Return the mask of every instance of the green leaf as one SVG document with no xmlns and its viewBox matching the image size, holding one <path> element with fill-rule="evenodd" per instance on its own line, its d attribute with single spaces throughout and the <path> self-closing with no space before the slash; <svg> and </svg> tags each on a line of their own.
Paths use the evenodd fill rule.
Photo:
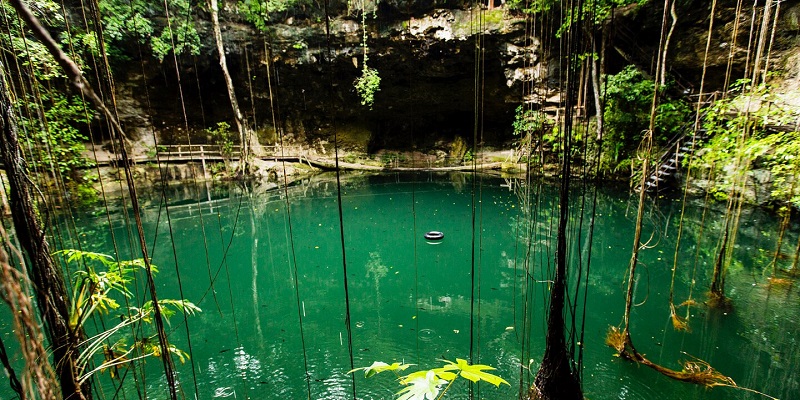
<svg viewBox="0 0 800 400">
<path fill-rule="evenodd" d="M 445 360 L 448 364 L 443 367 L 442 370 L 447 371 L 458 370 L 460 371 L 459 375 L 473 382 L 485 381 L 499 387 L 500 384 L 503 383 L 510 386 L 509 382 L 498 376 L 483 371 L 488 370 L 496 370 L 493 367 L 486 365 L 479 364 L 471 365 L 464 359 L 457 358 L 455 363 Z"/>
<path fill-rule="evenodd" d="M 399 382 L 404 385 L 407 385 L 416 380 L 421 378 L 425 378 L 428 370 L 423 370 L 411 373 L 400 378 Z M 449 381 L 456 379 L 458 375 L 452 372 L 447 371 L 443 368 L 436 368 L 431 370 L 435 373 L 437 377 Z"/>
<path fill-rule="evenodd" d="M 414 364 L 407 364 L 396 362 L 390 365 L 384 362 L 376 361 L 368 367 L 363 367 L 354 369 L 348 372 L 348 374 L 356 371 L 363 370 L 365 374 L 365 378 L 368 378 L 378 373 L 386 371 L 393 371 L 397 370 L 400 371 L 404 370 Z"/>
<path fill-rule="evenodd" d="M 396 399 L 399 400 L 433 400 L 437 398 L 440 390 L 440 386 L 449 383 L 446 380 L 438 378 L 434 370 L 422 371 L 408 375 L 415 377 L 409 381 L 408 380 L 407 386 L 396 393 L 401 396 Z"/>
</svg>

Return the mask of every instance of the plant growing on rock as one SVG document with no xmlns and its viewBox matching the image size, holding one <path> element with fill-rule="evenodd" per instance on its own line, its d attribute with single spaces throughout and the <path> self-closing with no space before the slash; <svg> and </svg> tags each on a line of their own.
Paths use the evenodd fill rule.
<svg viewBox="0 0 800 400">
<path fill-rule="evenodd" d="M 163 61 L 166 56 L 172 53 L 176 55 L 187 54 L 198 55 L 202 44 L 193 20 L 189 18 L 192 6 L 189 0 L 167 0 L 166 6 L 162 3 L 155 4 L 145 0 L 100 0 L 99 5 L 103 21 L 105 35 L 114 43 L 120 43 L 131 40 L 144 44 L 149 44 L 153 54 L 159 61 Z M 159 22 L 165 11 L 165 6 L 171 23 L 165 27 Z M 113 55 L 118 53 L 112 48 L 108 51 Z"/>
<path fill-rule="evenodd" d="M 767 200 L 781 206 L 786 204 L 800 209 L 800 185 L 796 184 L 800 171 L 800 135 L 793 123 L 799 115 L 796 111 L 776 100 L 769 85 L 764 84 L 751 88 L 748 79 L 733 84 L 733 91 L 744 90 L 741 94 L 718 101 L 705 110 L 704 128 L 712 138 L 700 150 L 702 156 L 691 159 L 690 167 L 705 175 L 718 177 L 709 189 L 717 193 L 729 193 L 721 197 L 724 199 L 743 190 L 748 179 L 755 179 L 755 175 L 769 176 L 772 183 Z M 754 193 L 748 195 L 748 201 L 757 201 Z"/>
<path fill-rule="evenodd" d="M 204 130 L 210 137 L 212 142 L 219 147 L 220 154 L 223 160 L 222 166 L 220 169 L 219 167 L 212 169 L 212 173 L 226 171 L 226 172 L 230 171 L 231 165 L 231 158 L 234 153 L 233 133 L 231 132 L 230 125 L 226 122 L 218 122 L 215 128 L 208 128 Z"/>
<path fill-rule="evenodd" d="M 243 12 L 246 19 L 253 24 L 262 32 L 267 32 L 269 27 L 270 18 L 278 13 L 282 13 L 295 7 L 307 4 L 305 0 L 242 0 L 238 2 L 239 9 Z"/>
<path fill-rule="evenodd" d="M 606 168 L 614 171 L 620 165 L 628 165 L 627 160 L 633 160 L 637 148 L 649 123 L 649 116 L 654 88 L 654 81 L 645 77 L 645 75 L 633 65 L 629 65 L 620 72 L 606 77 L 606 102 L 604 114 L 604 122 L 606 130 L 604 141 L 606 147 L 603 152 L 606 158 L 602 160 Z M 681 100 L 664 99 L 660 101 L 655 111 L 655 130 L 653 138 L 656 146 L 664 143 L 682 130 L 690 112 L 689 107 Z"/>
</svg>

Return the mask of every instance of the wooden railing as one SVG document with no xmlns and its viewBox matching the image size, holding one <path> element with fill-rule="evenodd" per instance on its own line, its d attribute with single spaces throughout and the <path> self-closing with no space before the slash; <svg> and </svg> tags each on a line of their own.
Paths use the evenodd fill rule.
<svg viewBox="0 0 800 400">
<path fill-rule="evenodd" d="M 196 158 L 200 159 L 209 158 L 224 158 L 228 157 L 234 159 L 238 159 L 241 152 L 241 146 L 237 145 L 232 146 L 226 149 L 221 145 L 207 144 L 181 144 L 177 145 L 160 145 L 156 148 L 158 156 L 170 159 L 179 159 Z M 277 153 L 277 146 L 261 146 L 263 152 L 269 155 Z"/>
</svg>

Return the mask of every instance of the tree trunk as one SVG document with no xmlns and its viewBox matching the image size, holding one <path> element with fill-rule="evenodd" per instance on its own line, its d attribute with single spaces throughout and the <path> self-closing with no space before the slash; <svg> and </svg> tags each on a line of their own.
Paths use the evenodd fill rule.
<svg viewBox="0 0 800 400">
<path fill-rule="evenodd" d="M 546 400 L 550 399 L 567 400 L 579 400 L 583 398 L 580 382 L 571 365 L 571 359 L 567 352 L 565 336 L 565 321 L 564 316 L 566 285 L 566 264 L 567 246 L 566 242 L 567 226 L 569 215 L 569 187 L 570 178 L 569 173 L 570 167 L 569 146 L 565 146 L 564 150 L 560 194 L 560 213 L 557 237 L 556 262 L 556 269 L 553 285 L 550 294 L 550 303 L 548 312 L 545 354 L 535 379 L 529 398 Z M 563 136 L 571 134 L 568 128 Z M 564 125 L 572 123 L 568 119 Z"/>
<path fill-rule="evenodd" d="M 35 289 L 38 307 L 44 323 L 53 354 L 53 361 L 64 399 L 91 399 L 91 390 L 88 382 L 83 385 L 78 384 L 76 361 L 78 346 L 83 336 L 82 331 L 71 331 L 68 324 L 69 299 L 61 269 L 55 264 L 32 198 L 32 190 L 18 141 L 16 119 L 11 101 L 5 83 L 5 70 L 0 63 L 0 98 L 2 133 L 0 137 L 0 155 L 6 170 L 9 184 L 10 204 L 15 230 L 20 243 L 28 258 L 30 275 Z"/>
<path fill-rule="evenodd" d="M 663 64 L 660 73 L 660 84 L 662 87 L 666 85 L 666 59 L 668 51 L 671 38 L 673 34 L 678 21 L 678 18 L 676 10 L 676 0 L 672 0 L 670 10 L 671 21 L 671 25 L 665 41 L 663 50 L 661 58 Z"/>
<path fill-rule="evenodd" d="M 757 42 L 752 79 L 752 83 L 754 86 L 764 82 L 766 75 L 766 69 L 762 74 L 761 67 L 761 59 L 762 59 L 766 44 L 766 38 L 769 27 L 769 23 L 771 16 L 771 11 L 773 0 L 766 0 L 764 7 L 758 41 Z"/>
<path fill-rule="evenodd" d="M 551 288 L 547 322 L 546 345 L 544 357 L 528 395 L 530 399 L 552 400 L 582 400 L 583 396 L 579 378 L 573 368 L 571 358 L 567 351 L 565 335 L 565 322 L 564 315 L 567 278 L 567 235 L 569 216 L 569 199 L 571 171 L 571 141 L 573 117 L 573 102 L 575 95 L 575 66 L 570 66 L 567 71 L 567 91 L 563 133 L 562 138 L 562 160 L 559 198 L 559 221 L 557 235 L 555 262 L 556 268 L 553 284 Z M 573 61 L 571 56 L 569 62 Z"/>
<path fill-rule="evenodd" d="M 606 40 L 605 27 L 601 27 L 600 31 L 601 39 L 601 43 L 600 52 L 596 58 L 592 60 L 591 71 L 591 76 L 595 105 L 596 127 L 596 139 L 598 142 L 602 140 L 602 135 L 604 127 L 604 104 L 602 103 L 601 84 L 600 78 L 603 74 L 602 66 L 604 63 L 606 44 Z M 596 47 L 594 42 L 592 47 Z"/>
<path fill-rule="evenodd" d="M 252 130 L 250 130 L 244 118 L 238 103 L 232 79 L 228 69 L 218 15 L 218 4 L 217 0 L 209 0 L 214 36 L 219 57 L 219 63 L 223 73 L 230 101 L 240 140 L 241 148 L 240 170 L 245 173 L 248 169 L 248 158 L 252 155 L 254 151 L 260 151 L 260 146 L 257 138 Z"/>
<path fill-rule="evenodd" d="M 724 289 L 724 272 L 725 256 L 728 250 L 729 238 L 729 218 L 726 216 L 726 222 L 724 227 L 725 231 L 722 240 L 719 251 L 715 260 L 710 289 L 712 296 L 718 298 L 725 298 Z"/>
</svg>

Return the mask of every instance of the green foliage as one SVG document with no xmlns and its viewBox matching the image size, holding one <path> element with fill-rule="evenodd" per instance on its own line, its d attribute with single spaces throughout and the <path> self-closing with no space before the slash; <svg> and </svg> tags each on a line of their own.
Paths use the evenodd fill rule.
<svg viewBox="0 0 800 400">
<path fill-rule="evenodd" d="M 115 293 L 130 298 L 132 294 L 127 287 L 136 269 L 145 267 L 142 259 L 117 262 L 110 256 L 98 253 L 76 250 L 66 250 L 55 253 L 59 255 L 63 255 L 67 264 L 73 264 L 84 267 L 74 273 L 72 300 L 70 305 L 68 326 L 73 330 L 80 329 L 96 310 L 104 314 L 119 307 L 119 302 L 111 295 Z"/>
<path fill-rule="evenodd" d="M 7 29 L 0 37 L 0 46 L 4 52 L 14 55 L 18 63 L 26 73 L 32 73 L 37 80 L 48 81 L 64 77 L 63 72 L 45 47 L 39 41 L 32 39 L 32 33 L 23 27 L 21 21 L 12 20 L 17 13 L 8 2 L 1 2 L 0 7 L 6 20 L 14 23 L 8 23 Z M 28 3 L 29 7 L 34 15 L 47 27 L 53 32 L 59 34 L 64 31 L 65 25 L 60 5 L 54 1 L 46 0 L 36 0 Z M 15 63 L 7 64 L 5 68 L 11 68 Z"/>
<path fill-rule="evenodd" d="M 769 168 L 773 181 L 772 191 L 771 196 L 774 201 L 781 203 L 789 203 L 792 207 L 800 209 L 800 182 L 797 181 L 800 176 L 800 132 L 793 132 L 786 132 L 776 133 L 765 139 L 764 143 L 770 150 L 765 156 L 763 161 L 766 167 Z"/>
<path fill-rule="evenodd" d="M 569 29 L 575 23 L 580 20 L 590 24 L 601 25 L 608 21 L 614 8 L 624 7 L 631 5 L 644 5 L 649 0 L 598 0 L 589 2 L 583 2 L 582 7 L 576 15 L 572 8 L 567 8 L 562 10 L 563 21 L 556 34 L 559 37 Z M 510 0 L 506 3 L 510 10 L 515 10 L 533 14 L 540 14 L 558 10 L 561 6 L 560 0 L 533 0 L 529 1 L 517 0 Z"/>
<path fill-rule="evenodd" d="M 464 155 L 463 160 L 465 162 L 471 162 L 475 160 L 474 155 L 471 149 L 468 149 Z"/>
<path fill-rule="evenodd" d="M 619 165 L 626 160 L 635 156 L 635 151 L 643 138 L 643 134 L 648 128 L 655 84 L 633 65 L 629 65 L 617 74 L 606 76 L 606 103 L 604 112 L 605 130 L 604 167 L 611 170 L 619 170 Z M 657 145 L 664 143 L 684 129 L 691 113 L 689 106 L 681 100 L 662 99 L 656 108 L 655 131 L 654 139 Z"/>
<path fill-rule="evenodd" d="M 96 203 L 100 200 L 97 190 L 94 188 L 93 183 L 97 181 L 97 174 L 84 173 L 81 181 L 77 181 L 67 182 L 67 191 L 69 194 L 69 199 L 72 204 L 80 208 L 85 208 Z"/>
<path fill-rule="evenodd" d="M 220 146 L 220 152 L 224 159 L 229 159 L 233 154 L 234 145 L 233 140 L 234 135 L 231 131 L 230 126 L 227 122 L 218 122 L 215 128 L 208 128 L 204 131 L 212 138 L 213 143 Z"/>
<path fill-rule="evenodd" d="M 15 105 L 19 113 L 18 117 L 20 141 L 26 149 L 26 158 L 32 170 L 38 172 L 49 172 L 62 178 L 68 188 L 72 200 L 93 198 L 91 185 L 84 181 L 80 170 L 94 164 L 83 155 L 85 148 L 83 144 L 87 139 L 86 133 L 95 113 L 80 97 L 66 94 L 68 83 L 63 72 L 44 45 L 34 39 L 31 32 L 15 21 L 8 26 L 5 34 L 0 36 L 0 50 L 14 56 L 16 62 L 6 64 L 8 72 L 25 76 L 12 77 Z M 36 0 L 28 3 L 32 11 L 47 27 L 55 37 L 61 38 L 62 46 L 71 51 L 70 55 L 79 67 L 86 70 L 86 63 L 82 60 L 83 56 L 98 54 L 98 42 L 95 34 L 72 29 L 68 31 L 62 12 L 61 4 L 48 0 Z M 17 13 L 5 2 L 0 5 L 6 18 L 12 18 Z"/>
<path fill-rule="evenodd" d="M 531 1 L 519 0 L 508 0 L 505 5 L 511 10 L 521 11 L 534 14 L 542 13 L 550 11 L 552 8 L 558 4 L 555 0 L 535 0 Z"/>
<path fill-rule="evenodd" d="M 776 129 L 771 128 L 792 126 L 800 114 L 790 107 L 780 104 L 772 93 L 772 89 L 767 85 L 752 87 L 749 80 L 740 80 L 732 85 L 732 90 L 742 92 L 737 96 L 718 101 L 707 109 L 704 127 L 713 138 L 701 150 L 702 156 L 692 160 L 690 167 L 717 176 L 716 185 L 709 189 L 717 198 L 727 198 L 733 184 L 756 169 L 768 172 L 772 182 L 770 196 L 772 201 L 780 205 L 790 205 L 800 209 L 800 132 L 786 128 Z"/>
<path fill-rule="evenodd" d="M 381 79 L 377 70 L 369 67 L 365 63 L 362 69 L 362 75 L 355 80 L 354 85 L 357 92 L 361 99 L 361 104 L 372 109 L 374 102 L 375 93 L 379 91 Z"/>
<path fill-rule="evenodd" d="M 380 85 L 381 79 L 377 70 L 368 66 L 368 46 L 367 42 L 368 38 L 366 20 L 367 16 L 366 0 L 362 0 L 355 5 L 361 10 L 362 44 L 363 52 L 362 74 L 354 82 L 354 86 L 361 100 L 361 104 L 372 109 L 375 95 L 380 89 Z M 377 7 L 378 2 L 374 1 L 373 18 L 376 17 Z M 352 6 L 348 1 L 348 9 Z"/>
<path fill-rule="evenodd" d="M 76 96 L 68 96 L 56 90 L 41 93 L 38 101 L 33 98 L 28 99 L 27 107 L 31 110 L 42 110 L 36 116 L 20 115 L 21 138 L 31 145 L 29 151 L 32 170 L 45 171 L 55 170 L 65 181 L 81 183 L 81 177 L 80 170 L 94 165 L 94 163 L 83 155 L 85 148 L 84 143 L 89 139 L 84 132 L 88 127 L 94 112 L 82 99 Z"/>
<path fill-rule="evenodd" d="M 507 381 L 496 375 L 485 372 L 496 368 L 486 365 L 478 364 L 470 365 L 466 360 L 457 358 L 456 362 L 445 360 L 443 367 L 426 370 L 422 370 L 402 376 L 398 375 L 398 371 L 403 371 L 413 365 L 396 362 L 390 365 L 379 361 L 374 362 L 371 366 L 352 369 L 348 374 L 363 370 L 366 379 L 379 373 L 390 371 L 394 372 L 403 388 L 395 394 L 399 396 L 395 400 L 437 400 L 443 398 L 448 390 L 459 377 L 474 383 L 483 381 L 499 387 L 500 384 L 510 385 Z"/>
<path fill-rule="evenodd" d="M 111 311 L 121 309 L 120 300 L 125 298 L 128 302 L 133 296 L 128 286 L 132 281 L 136 271 L 144 269 L 145 265 L 143 259 L 119 261 L 105 254 L 70 249 L 55 253 L 64 257 L 65 262 L 79 268 L 75 273 L 69 313 L 69 328 L 74 331 L 83 327 L 86 321 L 96 313 L 107 314 Z M 120 322 L 111 328 L 103 331 L 85 341 L 77 358 L 79 381 L 83 383 L 98 371 L 110 370 L 113 378 L 120 366 L 148 357 L 162 357 L 162 350 L 154 333 L 135 339 L 129 345 L 127 335 L 132 325 L 142 324 L 141 331 L 153 330 L 153 318 L 155 311 L 152 301 L 147 301 L 141 307 L 129 306 L 127 312 L 120 314 Z M 167 320 L 179 312 L 191 315 L 201 311 L 197 306 L 186 300 L 163 299 L 158 302 L 162 315 Z M 168 350 L 183 362 L 189 357 L 186 353 L 173 345 L 169 345 Z M 151 265 L 151 271 L 157 274 L 157 268 Z M 112 345 L 107 345 L 116 337 Z"/>
<path fill-rule="evenodd" d="M 282 13 L 299 5 L 306 4 L 304 0 L 240 0 L 238 4 L 246 19 L 248 21 L 255 25 L 258 30 L 267 33 L 270 21 L 270 17 L 278 13 Z"/>
<path fill-rule="evenodd" d="M 679 133 L 687 127 L 687 123 L 693 122 L 689 117 L 692 113 L 689 105 L 685 102 L 681 100 L 667 100 L 657 105 L 655 119 L 656 136 L 655 138 L 657 143 L 662 143 L 667 141 Z"/>
<path fill-rule="evenodd" d="M 104 26 L 104 32 L 112 43 L 119 43 L 131 40 L 144 44 L 149 44 L 154 56 L 161 61 L 170 53 L 199 55 L 201 45 L 200 38 L 191 16 L 191 2 L 187 0 L 167 0 L 171 26 L 161 26 L 164 12 L 164 3 L 154 2 L 146 0 L 101 0 L 99 3 Z"/>
<path fill-rule="evenodd" d="M 147 157 L 152 159 L 157 157 L 158 153 L 165 152 L 166 152 L 167 148 L 166 146 L 162 145 L 155 145 L 157 146 L 150 147 L 146 147 L 146 153 Z"/>
<path fill-rule="evenodd" d="M 135 40 L 145 44 L 155 31 L 151 20 L 153 4 L 150 4 L 144 1 L 131 1 L 101 0 L 99 4 L 104 26 L 104 34 L 113 41 Z"/>
<path fill-rule="evenodd" d="M 188 22 L 184 20 L 173 27 L 172 32 L 166 28 L 159 36 L 151 38 L 151 48 L 156 58 L 162 61 L 168 55 L 173 52 L 177 55 L 187 53 L 193 55 L 199 55 L 201 46 L 199 36 L 192 22 Z"/>
<path fill-rule="evenodd" d="M 513 133 L 515 136 L 528 135 L 535 133 L 541 130 L 545 127 L 547 120 L 545 114 L 537 110 L 527 109 L 522 105 L 521 105 L 516 108 L 515 115 L 515 119 L 513 123 Z"/>
</svg>

